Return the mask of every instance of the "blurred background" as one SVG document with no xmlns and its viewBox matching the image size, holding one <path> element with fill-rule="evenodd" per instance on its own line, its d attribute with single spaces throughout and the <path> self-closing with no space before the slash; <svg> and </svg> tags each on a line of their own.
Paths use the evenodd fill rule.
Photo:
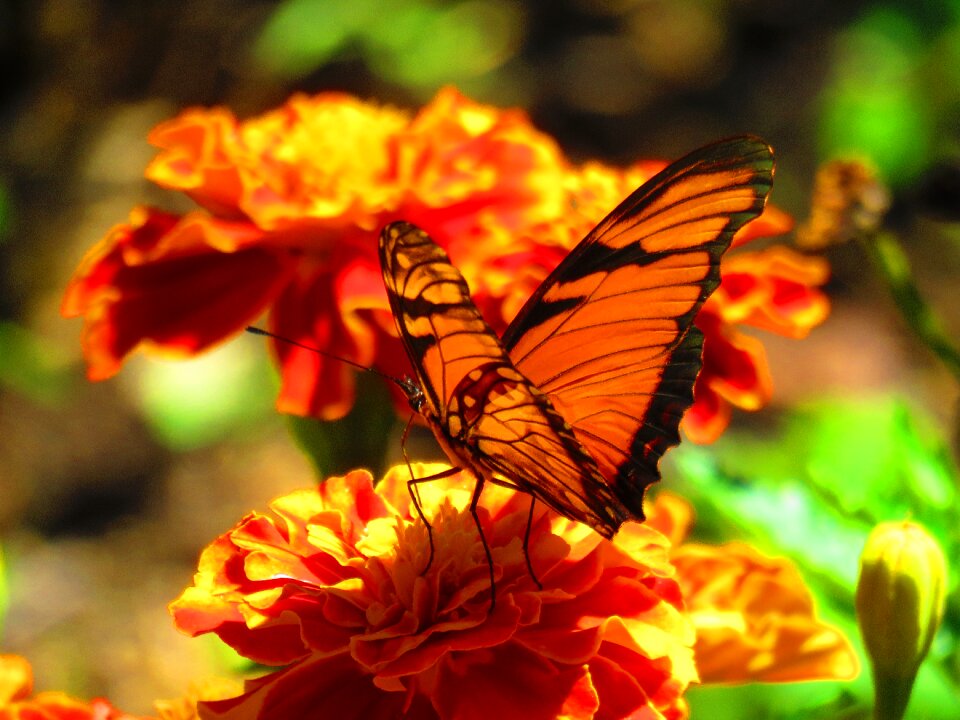
<svg viewBox="0 0 960 720">
<path fill-rule="evenodd" d="M 338 90 L 416 110 L 447 83 L 482 102 L 523 109 L 575 159 L 622 164 L 645 158 L 673 158 L 714 139 L 750 131 L 775 147 L 779 166 L 772 201 L 801 221 L 808 215 L 815 168 L 826 159 L 853 152 L 871 160 L 894 194 L 887 225 L 902 242 L 923 295 L 942 317 L 948 337 L 960 338 L 960 209 L 960 0 L 837 3 L 820 0 L 287 0 L 283 2 L 60 0 L 3 1 L 0 5 L 0 57 L 7 70 L 0 100 L 0 514 L 6 605 L 0 651 L 24 654 L 34 665 L 39 689 L 61 689 L 83 697 L 105 695 L 129 712 L 150 713 L 152 698 L 178 696 L 192 679 L 223 672 L 231 661 L 211 642 L 180 637 L 164 609 L 189 583 L 200 549 L 251 509 L 264 507 L 269 498 L 315 481 L 310 463 L 291 439 L 290 422 L 272 410 L 276 383 L 262 342 L 243 338 L 195 361 L 174 363 L 136 357 L 112 380 L 92 385 L 85 379 L 79 344 L 80 322 L 59 317 L 63 288 L 85 251 L 139 202 L 182 211 L 186 201 L 148 185 L 141 174 L 154 153 L 145 138 L 151 127 L 189 105 L 227 105 L 242 118 L 279 106 L 293 91 Z M 840 468 L 854 474 L 864 454 L 874 457 L 908 434 L 916 453 L 950 478 L 957 437 L 958 382 L 934 355 L 917 342 L 858 246 L 830 249 L 832 316 L 801 343 L 765 335 L 775 383 L 774 405 L 756 415 L 737 414 L 727 448 L 756 429 L 798 427 L 794 409 L 837 397 L 848 414 L 808 410 L 833 419 L 833 441 L 848 449 Z M 678 464 L 702 469 L 703 447 L 678 449 Z M 335 442 L 363 411 L 363 402 L 351 421 L 312 431 Z M 740 452 L 737 473 L 748 476 L 750 458 Z M 950 493 L 940 509 L 956 511 Z"/>
</svg>

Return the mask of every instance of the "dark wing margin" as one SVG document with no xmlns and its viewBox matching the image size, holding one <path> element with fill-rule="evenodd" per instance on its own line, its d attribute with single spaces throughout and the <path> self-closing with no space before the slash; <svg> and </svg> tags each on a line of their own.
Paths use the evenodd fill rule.
<svg viewBox="0 0 960 720">
<path fill-rule="evenodd" d="M 501 338 L 516 368 L 547 396 L 597 463 L 603 477 L 630 512 L 641 519 L 644 488 L 659 479 L 658 461 L 666 450 L 679 442 L 678 425 L 693 400 L 693 386 L 701 366 L 702 335 L 692 326 L 697 313 L 720 282 L 720 260 L 738 230 L 761 213 L 772 184 L 774 167 L 772 150 L 760 139 L 747 136 L 722 141 L 699 149 L 668 166 L 624 200 L 557 267 L 530 298 Z"/>
</svg>

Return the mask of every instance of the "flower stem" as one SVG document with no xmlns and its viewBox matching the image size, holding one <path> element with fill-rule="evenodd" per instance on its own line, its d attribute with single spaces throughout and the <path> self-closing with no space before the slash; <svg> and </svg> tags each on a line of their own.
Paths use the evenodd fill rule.
<svg viewBox="0 0 960 720">
<path fill-rule="evenodd" d="M 946 366 L 960 383 L 960 351 L 951 343 L 944 330 L 939 316 L 920 294 L 913 277 L 909 261 L 898 239 L 892 233 L 881 232 L 861 238 L 861 243 L 874 266 L 888 287 L 896 304 L 908 325 L 919 338 Z"/>
</svg>

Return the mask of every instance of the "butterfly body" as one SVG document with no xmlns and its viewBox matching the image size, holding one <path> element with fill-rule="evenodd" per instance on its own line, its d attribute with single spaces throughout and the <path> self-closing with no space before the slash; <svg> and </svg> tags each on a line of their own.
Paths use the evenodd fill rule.
<svg viewBox="0 0 960 720">
<path fill-rule="evenodd" d="M 693 400 L 693 385 L 699 371 L 703 337 L 693 324 L 697 311 L 719 283 L 719 262 L 737 230 L 761 212 L 772 181 L 773 163 L 770 147 L 755 138 L 742 137 L 707 146 L 674 163 L 631 194 L 574 248 L 532 295 L 500 339 L 472 303 L 466 282 L 442 249 L 422 231 L 405 222 L 392 223 L 381 232 L 380 256 L 385 284 L 400 335 L 417 377 L 410 403 L 423 415 L 452 463 L 475 474 L 480 488 L 487 480 L 526 492 L 568 518 L 587 524 L 608 538 L 628 519 L 643 519 L 643 491 L 659 478 L 658 461 L 665 451 L 679 442 L 678 422 Z"/>
</svg>

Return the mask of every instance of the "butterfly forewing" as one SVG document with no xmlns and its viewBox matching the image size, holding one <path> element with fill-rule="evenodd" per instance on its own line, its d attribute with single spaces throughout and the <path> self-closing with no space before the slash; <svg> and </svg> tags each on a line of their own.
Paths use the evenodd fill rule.
<svg viewBox="0 0 960 720">
<path fill-rule="evenodd" d="M 641 518 L 643 489 L 659 478 L 658 461 L 663 452 L 679 441 L 678 424 L 693 399 L 692 388 L 700 367 L 702 336 L 692 325 L 696 313 L 720 281 L 720 259 L 737 230 L 761 213 L 774 176 L 772 150 L 759 139 L 742 137 L 706 146 L 669 166 L 621 203 L 564 259 L 527 302 L 501 339 L 517 369 L 548 397 L 597 464 L 602 475 L 631 513 Z"/>
<path fill-rule="evenodd" d="M 531 494 L 568 517 L 590 525 L 608 537 L 629 517 L 626 508 L 617 500 L 592 459 L 545 396 L 515 369 L 496 335 L 484 321 L 471 300 L 466 283 L 448 259 L 446 253 L 424 233 L 406 222 L 390 224 L 381 234 L 380 253 L 386 287 L 399 332 L 423 389 L 425 406 L 419 408 L 452 461 L 484 479 L 514 487 Z"/>
</svg>

